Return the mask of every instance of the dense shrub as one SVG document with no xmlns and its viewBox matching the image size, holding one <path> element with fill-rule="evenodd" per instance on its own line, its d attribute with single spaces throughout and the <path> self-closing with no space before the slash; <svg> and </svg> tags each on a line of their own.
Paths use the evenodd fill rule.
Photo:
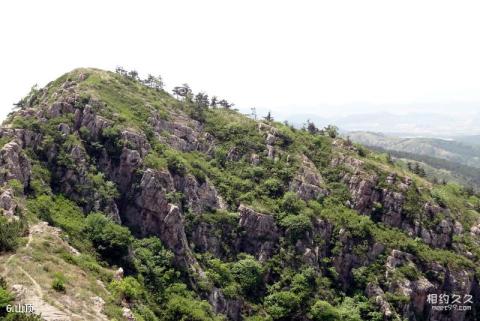
<svg viewBox="0 0 480 321">
<path fill-rule="evenodd" d="M 62 273 L 58 272 L 57 274 L 56 272 L 52 281 L 52 288 L 57 291 L 60 292 L 65 292 L 66 288 L 65 286 L 66 280 L 65 276 Z"/>
<path fill-rule="evenodd" d="M 288 291 L 279 291 L 281 292 L 276 292 L 267 296 L 265 299 L 264 305 L 266 310 L 274 320 L 289 320 L 300 307 L 300 299 L 297 295 L 292 292 Z"/>
<path fill-rule="evenodd" d="M 154 237 L 134 241 L 134 249 L 134 266 L 137 271 L 142 277 L 147 288 L 161 298 L 164 294 L 166 288 L 177 280 L 179 276 L 173 267 L 173 261 L 174 255 L 164 247 L 158 238 Z"/>
<path fill-rule="evenodd" d="M 286 229 L 287 234 L 291 240 L 295 241 L 296 240 L 304 235 L 306 231 L 311 230 L 312 226 L 311 219 L 305 215 L 302 214 L 298 215 L 288 215 L 281 219 L 280 224 L 282 227 Z"/>
<path fill-rule="evenodd" d="M 131 302 L 138 299 L 142 296 L 143 292 L 143 287 L 133 276 L 128 276 L 124 278 L 119 280 L 113 280 L 109 286 L 110 291 L 111 291 L 116 299 L 120 302 L 124 300 Z"/>
<path fill-rule="evenodd" d="M 186 286 L 183 284 L 173 284 L 167 291 L 167 296 L 168 298 L 162 311 L 161 319 L 167 321 L 176 321 L 180 320 L 191 321 L 219 321 L 223 319 L 217 316 L 216 316 L 208 302 L 199 300 L 194 297 L 192 292 L 186 290 Z"/>
<path fill-rule="evenodd" d="M 240 285 L 244 294 L 251 296 L 257 296 L 262 280 L 262 268 L 259 262 L 250 256 L 246 256 L 246 257 L 234 263 L 231 268 L 231 272 L 234 278 Z"/>
<path fill-rule="evenodd" d="M 340 321 L 340 314 L 337 309 L 327 302 L 325 301 L 319 300 L 314 303 L 314 304 L 311 308 L 310 312 L 311 316 L 314 321 Z"/>
<path fill-rule="evenodd" d="M 2 310 L 9 304 L 14 300 L 14 295 L 7 290 L 6 288 L 0 287 L 0 311 Z"/>
<path fill-rule="evenodd" d="M 289 214 L 294 214 L 298 213 L 306 207 L 306 205 L 304 201 L 299 198 L 296 194 L 296 193 L 291 192 L 287 192 L 283 197 L 281 205 L 282 210 L 286 213 Z"/>
<path fill-rule="evenodd" d="M 159 170 L 167 168 L 167 161 L 165 158 L 158 156 L 158 154 L 154 152 L 149 152 L 146 156 L 143 161 L 145 166 L 150 168 Z"/>
<path fill-rule="evenodd" d="M 90 246 L 84 237 L 82 231 L 85 225 L 83 210 L 73 202 L 62 196 L 51 196 L 47 194 L 43 194 L 35 198 L 28 199 L 27 204 L 27 208 L 30 213 L 54 226 L 60 227 L 70 238 L 70 243 L 76 248 L 80 250 L 85 250 L 90 248 Z"/>
<path fill-rule="evenodd" d="M 266 180 L 265 180 L 262 185 L 261 187 L 266 194 L 272 197 L 277 197 L 281 195 L 282 193 L 283 187 L 283 183 L 279 180 L 275 178 L 270 178 Z"/>
<path fill-rule="evenodd" d="M 131 233 L 127 228 L 117 224 L 100 213 L 92 213 L 86 219 L 86 225 L 83 231 L 92 242 L 96 250 L 101 254 L 103 258 L 110 262 L 117 262 L 127 256 L 133 239 Z"/>
<path fill-rule="evenodd" d="M 1 214 L 0 215 L 0 252 L 7 251 L 12 251 L 16 249 L 19 243 L 19 238 L 23 232 L 24 228 L 22 221 L 10 220 Z"/>
<path fill-rule="evenodd" d="M 169 171 L 176 174 L 183 175 L 186 173 L 186 166 L 184 161 L 181 157 L 181 156 L 174 152 L 167 154 L 167 164 Z"/>
</svg>

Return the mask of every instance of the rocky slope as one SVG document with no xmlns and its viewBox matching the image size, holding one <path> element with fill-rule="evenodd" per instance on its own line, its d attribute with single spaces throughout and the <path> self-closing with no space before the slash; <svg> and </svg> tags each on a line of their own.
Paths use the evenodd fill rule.
<svg viewBox="0 0 480 321">
<path fill-rule="evenodd" d="M 477 269 L 480 256 L 480 199 L 456 185 L 434 185 L 390 163 L 382 156 L 320 131 L 299 130 L 273 121 L 254 121 L 228 108 L 221 108 L 201 95 L 194 96 L 186 87 L 179 91 L 181 99 L 176 99 L 151 82 L 139 80 L 136 75 L 78 68 L 28 95 L 0 128 L 2 147 L 0 151 L 0 205 L 3 210 L 3 228 L 21 239 L 43 220 L 61 230 L 68 245 L 89 259 L 89 265 L 59 251 L 57 260 L 73 265 L 87 275 L 101 278 L 106 287 L 101 299 L 108 303 L 98 311 L 85 311 L 83 319 L 172 320 L 449 320 L 478 320 L 480 292 Z M 427 298 L 431 295 L 472 296 L 467 308 L 441 311 Z M 81 289 L 71 280 L 65 292 L 79 300 Z M 5 258 L 21 245 L 1 240 Z M 12 290 L 14 280 L 4 272 L 5 288 Z M 120 267 L 125 271 L 125 276 L 100 271 Z M 42 293 L 42 300 L 48 301 L 53 294 Z"/>
</svg>

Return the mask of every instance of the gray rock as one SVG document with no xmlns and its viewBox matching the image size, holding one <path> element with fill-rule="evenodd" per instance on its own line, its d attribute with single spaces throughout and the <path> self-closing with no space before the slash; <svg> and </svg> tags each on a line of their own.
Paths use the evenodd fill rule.
<svg viewBox="0 0 480 321">
<path fill-rule="evenodd" d="M 290 191 L 294 192 L 302 199 L 306 201 L 313 199 L 318 199 L 329 194 L 326 188 L 324 188 L 324 181 L 321 175 L 313 163 L 304 155 L 302 155 L 301 164 L 299 169 L 295 176 L 291 182 L 289 187 Z"/>
<path fill-rule="evenodd" d="M 19 144 L 15 141 L 11 141 L 3 146 L 0 151 L 0 168 L 3 169 L 0 174 L 0 183 L 3 183 L 9 180 L 15 179 L 19 181 L 26 187 L 28 186 L 31 174 L 31 167 L 30 162 L 23 152 Z"/>
<path fill-rule="evenodd" d="M 240 241 L 239 248 L 239 252 L 244 252 L 252 254 L 260 260 L 264 261 L 271 257 L 277 246 L 278 246 L 279 232 L 274 219 L 271 215 L 261 214 L 241 204 L 238 210 L 240 214 L 239 226 L 243 229 L 244 233 Z"/>
<path fill-rule="evenodd" d="M 17 203 L 14 199 L 14 194 L 12 190 L 10 189 L 6 189 L 1 192 L 0 197 L 0 207 L 3 211 L 3 215 L 7 216 L 8 217 L 12 217 L 15 215 L 15 211 L 17 207 Z"/>
</svg>

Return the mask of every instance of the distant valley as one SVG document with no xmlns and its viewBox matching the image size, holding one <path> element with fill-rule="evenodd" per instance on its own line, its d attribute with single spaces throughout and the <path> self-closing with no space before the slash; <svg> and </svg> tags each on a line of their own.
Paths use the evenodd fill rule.
<svg viewBox="0 0 480 321">
<path fill-rule="evenodd" d="M 447 139 L 416 137 L 406 138 L 378 133 L 362 131 L 356 131 L 346 134 L 353 142 L 360 143 L 378 151 L 390 153 L 392 157 L 401 163 L 406 164 L 409 162 L 419 162 L 423 164 L 428 176 L 432 179 L 450 181 L 454 181 L 462 184 L 480 188 L 480 136 L 476 135 L 468 136 L 458 136 Z"/>
</svg>

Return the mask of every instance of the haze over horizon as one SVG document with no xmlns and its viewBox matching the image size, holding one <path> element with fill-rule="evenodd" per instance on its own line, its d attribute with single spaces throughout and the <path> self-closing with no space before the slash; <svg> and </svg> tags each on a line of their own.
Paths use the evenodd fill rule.
<svg viewBox="0 0 480 321">
<path fill-rule="evenodd" d="M 366 1 L 324 2 L 304 1 L 301 5 L 275 1 L 254 2 L 245 1 L 228 5 L 221 1 L 164 1 L 160 2 L 138 1 L 135 7 L 124 1 L 105 1 L 41 2 L 22 0 L 0 3 L 0 28 L 5 31 L 14 28 L 16 34 L 4 32 L 2 39 L 4 49 L 0 63 L 0 119 L 4 117 L 35 82 L 41 86 L 76 67 L 93 67 L 113 70 L 117 65 L 137 70 L 144 75 L 149 73 L 162 75 L 168 88 L 188 82 L 194 91 L 202 91 L 230 100 L 245 114 L 254 106 L 260 116 L 270 110 L 279 119 L 289 119 L 311 114 L 321 119 L 334 120 L 354 119 L 360 114 L 377 116 L 368 123 L 357 122 L 357 129 L 381 128 L 393 129 L 389 123 L 371 126 L 379 121 L 378 114 L 404 115 L 403 129 L 414 131 L 424 129 L 431 133 L 445 130 L 443 122 L 434 128 L 426 128 L 413 118 L 420 114 L 451 115 L 451 130 L 463 133 L 478 132 L 480 103 L 480 44 L 475 41 L 480 25 L 477 15 L 480 4 L 474 1 L 445 2 L 441 1 L 404 1 L 393 5 L 384 1 Z"/>
</svg>

